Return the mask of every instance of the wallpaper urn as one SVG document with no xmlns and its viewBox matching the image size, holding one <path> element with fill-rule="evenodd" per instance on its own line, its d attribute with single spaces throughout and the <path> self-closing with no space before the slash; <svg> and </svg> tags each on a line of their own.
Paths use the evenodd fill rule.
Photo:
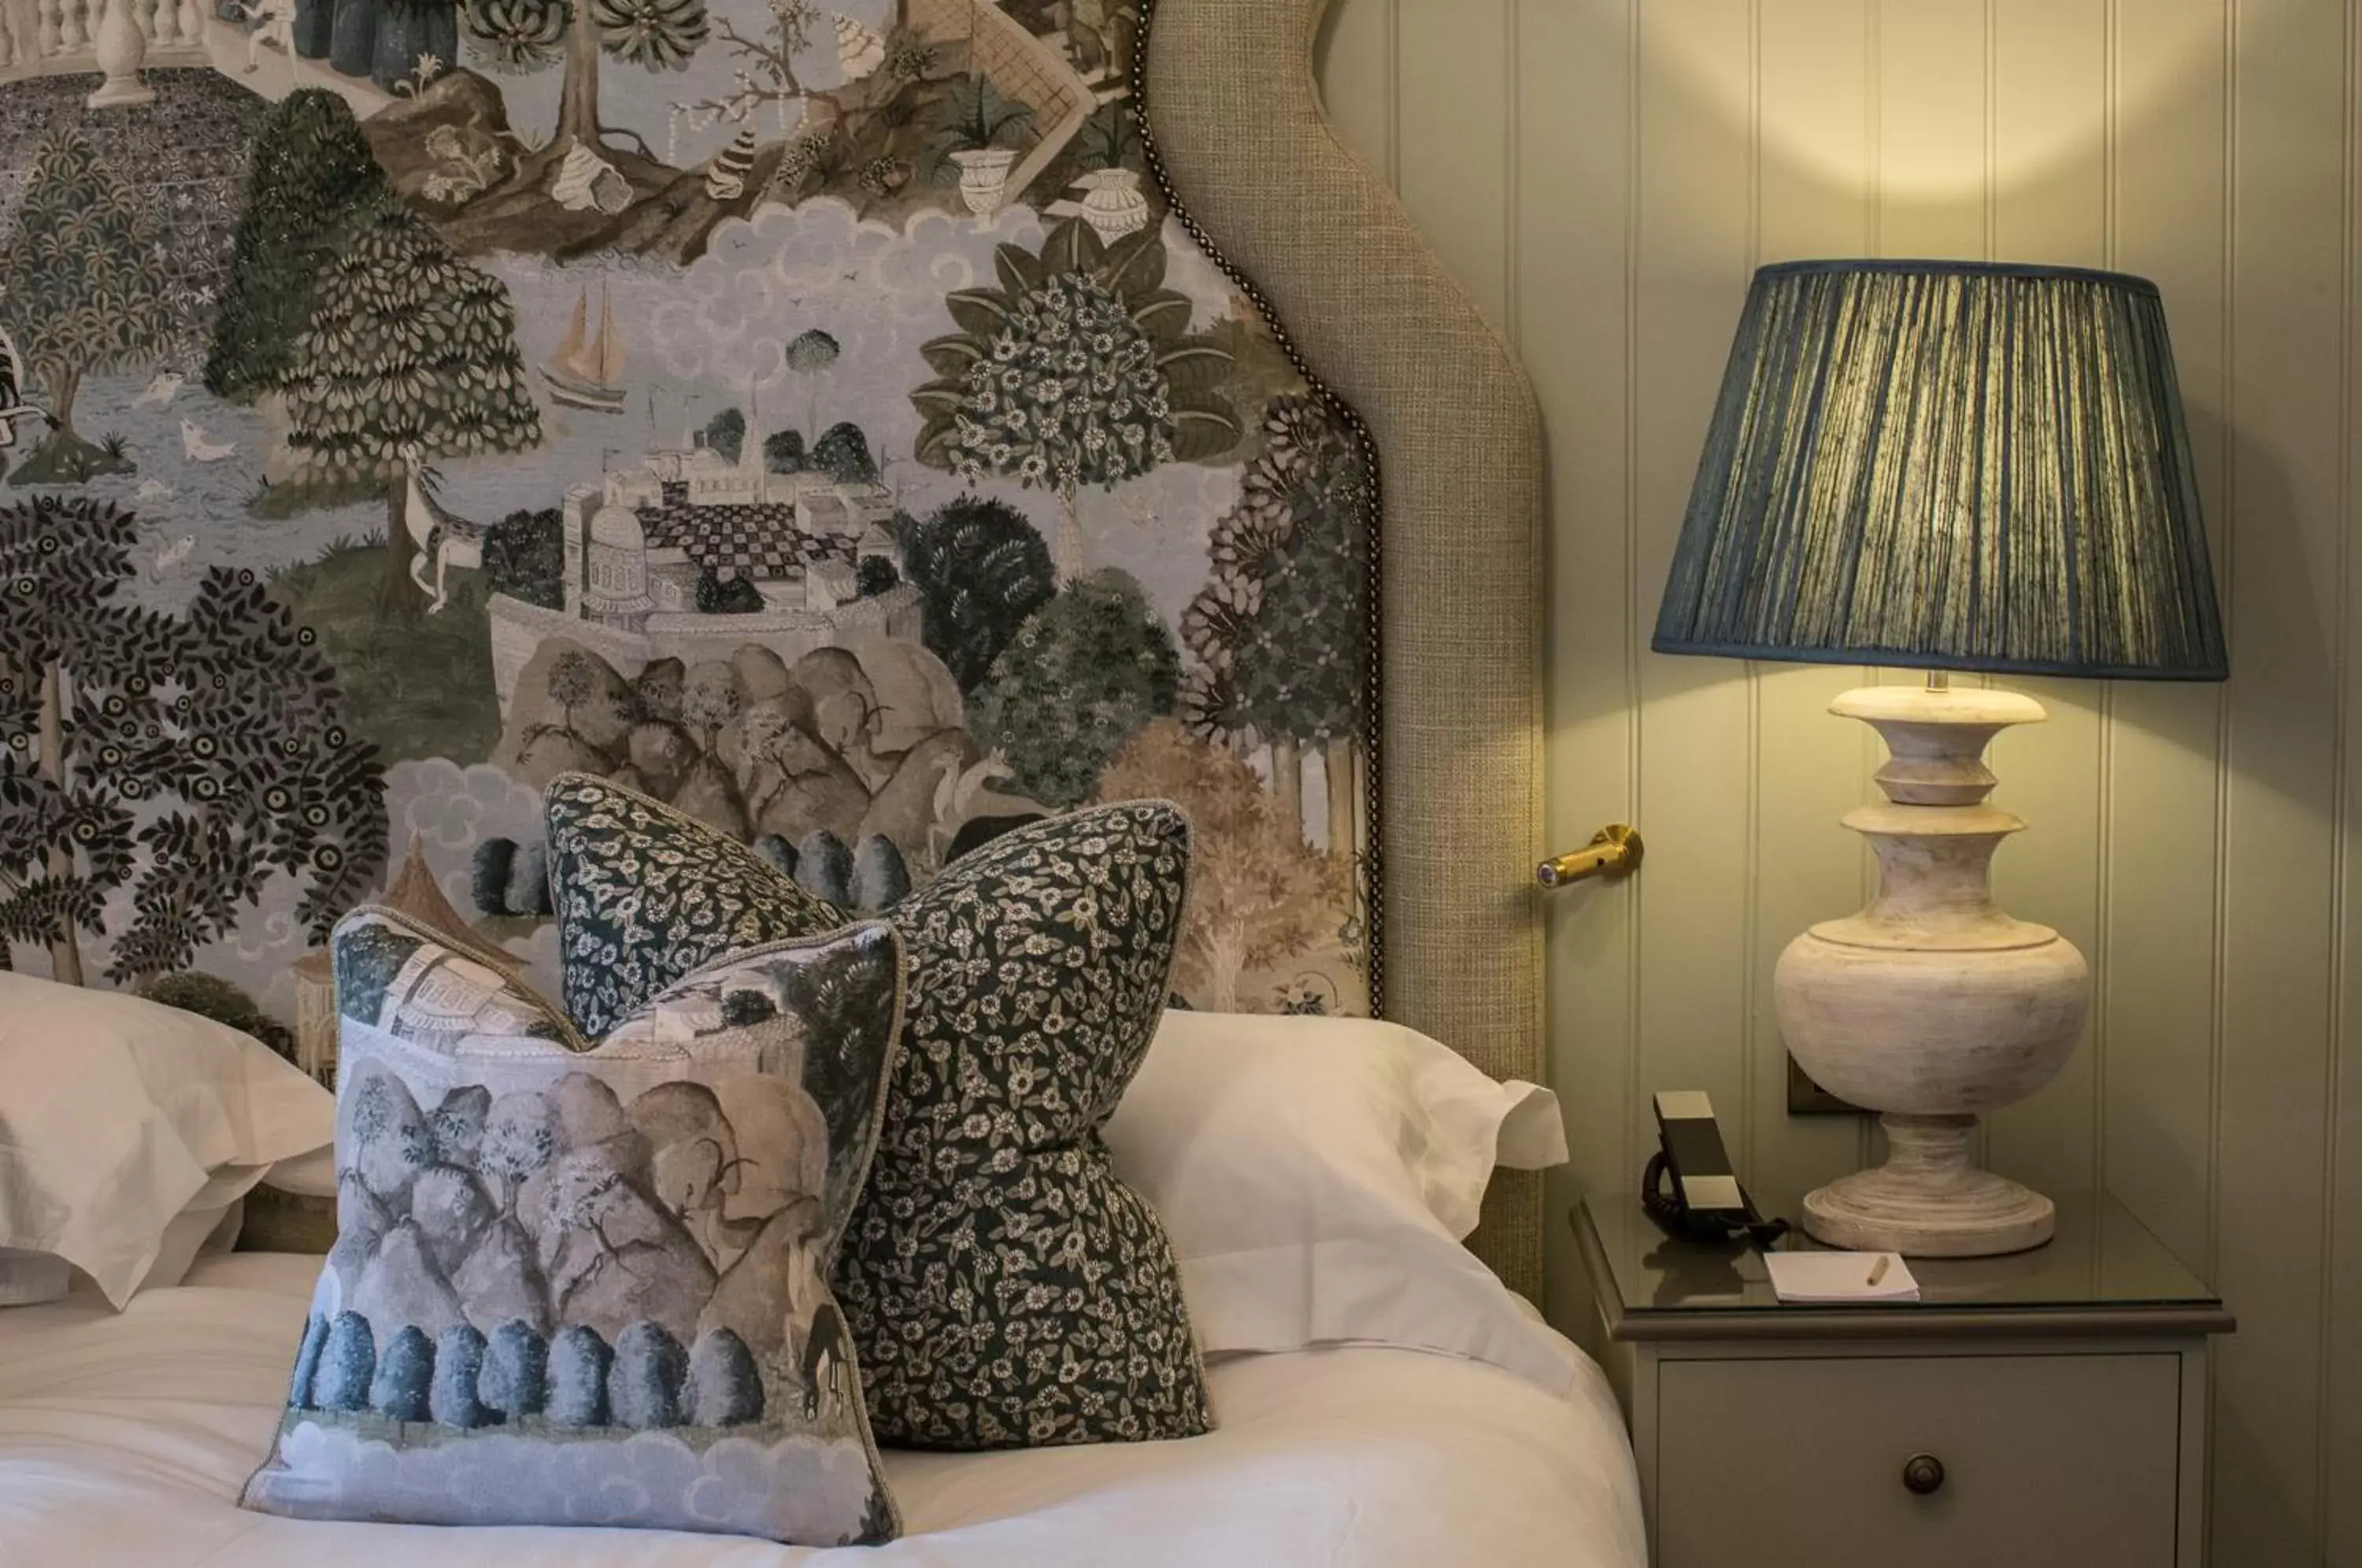
<svg viewBox="0 0 2362 1568">
<path fill-rule="evenodd" d="M 1152 215 L 1138 171 L 1115 166 L 1089 171 L 1076 182 L 1086 193 L 1079 204 L 1085 220 L 1104 243 L 1110 244 L 1146 226 Z"/>
<path fill-rule="evenodd" d="M 1005 203 L 1010 173 L 1018 156 L 1016 150 L 999 146 L 955 150 L 949 157 L 960 170 L 959 189 L 963 201 L 977 217 L 988 221 Z"/>
</svg>

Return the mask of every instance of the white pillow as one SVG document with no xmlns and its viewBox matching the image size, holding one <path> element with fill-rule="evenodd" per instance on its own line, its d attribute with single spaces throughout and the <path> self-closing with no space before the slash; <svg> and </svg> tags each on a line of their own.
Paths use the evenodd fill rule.
<svg viewBox="0 0 2362 1568">
<path fill-rule="evenodd" d="M 305 1075 L 242 1032 L 191 1013 L 130 997 L 0 972 L 0 1249 L 51 1254 L 84 1271 L 118 1309 L 142 1284 L 174 1284 L 204 1241 L 226 1225 L 229 1209 L 271 1163 L 328 1145 L 334 1135 L 334 1097 Z"/>
<path fill-rule="evenodd" d="M 1568 1157 L 1563 1126 L 1551 1091 L 1525 1082 L 1496 1083 L 1440 1043 L 1397 1025 L 1366 1020 L 1167 1011 L 1144 1063 L 1104 1132 L 1118 1173 L 1153 1205 L 1169 1231 L 1194 1325 L 1207 1353 L 1288 1350 L 1326 1343 L 1385 1343 L 1459 1354 L 1497 1364 L 1557 1392 L 1567 1386 L 1579 1362 L 1461 1242 L 1475 1226 L 1484 1192 L 1496 1165 L 1540 1169 Z"/>
<path fill-rule="evenodd" d="M 262 1174 L 260 1184 L 293 1195 L 334 1198 L 338 1193 L 333 1145 L 315 1149 L 278 1162 Z"/>
</svg>

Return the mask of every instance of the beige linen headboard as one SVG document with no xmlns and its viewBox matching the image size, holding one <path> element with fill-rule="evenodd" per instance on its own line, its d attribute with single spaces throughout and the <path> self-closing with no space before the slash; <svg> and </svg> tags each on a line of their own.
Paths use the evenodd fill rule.
<svg viewBox="0 0 2362 1568">
<path fill-rule="evenodd" d="M 1541 449 L 1537 404 L 1510 349 L 1454 282 L 1383 182 L 1347 150 L 1325 117 L 1314 83 L 1311 49 L 1329 0 L 1152 0 L 1144 54 L 1144 100 L 1165 178 L 1213 248 L 1264 293 L 1313 372 L 1359 411 L 1377 444 L 1383 494 L 1383 805 L 1385 1014 L 1450 1043 L 1496 1077 L 1546 1078 L 1541 1018 L 1542 928 L 1531 882 L 1541 818 Z M 1499 1172 L 1473 1246 L 1513 1287 L 1536 1297 L 1541 1275 L 1541 1190 L 1538 1176 Z"/>
</svg>

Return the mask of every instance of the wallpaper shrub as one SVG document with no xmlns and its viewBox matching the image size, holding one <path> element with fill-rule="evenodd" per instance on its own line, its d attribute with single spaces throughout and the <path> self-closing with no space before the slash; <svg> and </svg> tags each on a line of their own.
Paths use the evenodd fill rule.
<svg viewBox="0 0 2362 1568">
<path fill-rule="evenodd" d="M 1369 565 L 1375 480 L 1348 414 L 1306 383 L 1253 304 L 1186 235 L 1148 170 L 1129 83 L 1140 17 L 1117 0 L 371 0 L 133 6 L 148 41 L 132 103 L 100 84 L 91 39 L 109 0 L 62 0 L 66 26 L 0 30 L 0 553 L 10 609 L 0 660 L 0 954 L 35 973 L 129 987 L 193 969 L 245 992 L 325 1077 L 336 1052 L 321 943 L 414 849 L 442 895 L 427 916 L 509 950 L 545 989 L 557 984 L 538 792 L 568 770 L 611 778 L 724 832 L 833 902 L 877 908 L 1011 827 L 1084 803 L 1154 793 L 1194 813 L 1200 885 L 1175 985 L 1197 1006 L 1367 1010 Z"/>
</svg>

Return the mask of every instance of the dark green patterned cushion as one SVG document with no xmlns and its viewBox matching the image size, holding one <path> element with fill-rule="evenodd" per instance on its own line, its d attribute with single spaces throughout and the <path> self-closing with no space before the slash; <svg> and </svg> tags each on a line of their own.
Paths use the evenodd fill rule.
<svg viewBox="0 0 2362 1568">
<path fill-rule="evenodd" d="M 1109 805 L 1022 827 L 957 861 L 889 912 L 909 954 L 912 988 L 904 1046 L 869 1187 L 841 1255 L 836 1286 L 862 1359 L 872 1419 L 882 1442 L 962 1449 L 1193 1436 L 1210 1425 L 1203 1376 L 1165 1233 L 1148 1204 L 1114 1175 L 1099 1131 L 1142 1062 L 1164 1006 L 1187 893 L 1190 827 L 1178 808 L 1158 801 Z"/>
<path fill-rule="evenodd" d="M 578 1029 L 595 1038 L 674 981 L 732 950 L 831 931 L 852 918 L 778 874 L 747 846 L 657 801 L 592 775 L 568 773 L 552 779 L 544 797 L 553 905 L 559 932 L 563 1007 Z"/>
<path fill-rule="evenodd" d="M 1203 1375 L 1166 1237 L 1152 1209 L 1113 1174 L 1098 1132 L 1142 1063 L 1164 1003 L 1186 900 L 1190 828 L 1172 804 L 1142 801 L 1102 807 L 1024 826 L 961 858 L 888 912 L 902 936 L 911 976 L 904 1043 L 867 1190 L 848 1231 L 835 1284 L 863 1368 L 871 1422 L 880 1442 L 970 1449 L 1194 1436 L 1210 1424 Z M 550 857 L 561 910 L 599 889 L 596 911 L 566 928 L 567 997 L 597 992 L 625 1007 L 635 987 L 662 988 L 676 966 L 732 940 L 772 941 L 844 918 L 713 830 L 596 779 L 570 776 L 551 787 Z M 593 922 L 640 949 L 626 957 L 572 935 Z M 692 911 L 689 934 L 668 933 L 648 911 Z M 647 885 L 676 875 L 707 878 L 701 894 Z M 614 971 L 578 987 L 572 969 L 587 961 Z"/>
</svg>

